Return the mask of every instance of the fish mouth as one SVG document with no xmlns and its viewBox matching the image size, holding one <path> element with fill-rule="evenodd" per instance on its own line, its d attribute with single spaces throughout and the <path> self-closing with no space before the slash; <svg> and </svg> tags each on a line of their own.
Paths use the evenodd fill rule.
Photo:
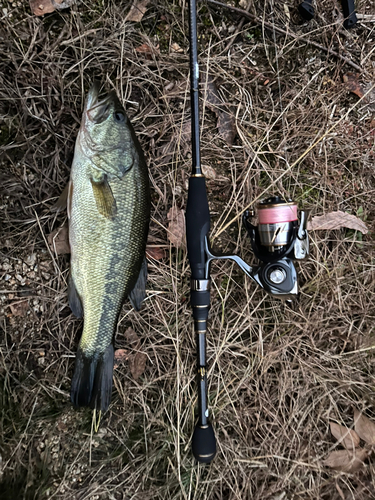
<svg viewBox="0 0 375 500">
<path fill-rule="evenodd" d="M 90 89 L 86 100 L 84 114 L 87 120 L 96 124 L 101 123 L 107 119 L 109 115 L 112 111 L 115 104 L 117 103 L 118 99 L 115 91 L 112 91 L 105 96 L 101 99 L 99 99 L 99 94 L 100 86 L 99 82 L 95 81 Z"/>
</svg>

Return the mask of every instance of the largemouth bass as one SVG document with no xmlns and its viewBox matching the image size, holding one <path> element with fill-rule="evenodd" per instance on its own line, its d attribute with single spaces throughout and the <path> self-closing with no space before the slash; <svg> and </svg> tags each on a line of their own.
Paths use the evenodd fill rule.
<svg viewBox="0 0 375 500">
<path fill-rule="evenodd" d="M 150 215 L 150 200 L 148 170 L 142 150 L 124 110 L 114 92 L 99 100 L 99 86 L 95 83 L 88 94 L 76 143 L 68 190 L 67 205 L 69 221 L 69 238 L 71 250 L 71 267 L 68 293 L 70 307 L 77 317 L 84 317 L 83 333 L 78 348 L 71 388 L 71 400 L 75 406 L 88 406 L 104 411 L 109 407 L 112 389 L 114 354 L 113 342 L 120 310 L 124 299 L 128 296 L 134 308 L 138 310 L 145 296 L 145 286 L 147 278 L 145 251 Z"/>
</svg>

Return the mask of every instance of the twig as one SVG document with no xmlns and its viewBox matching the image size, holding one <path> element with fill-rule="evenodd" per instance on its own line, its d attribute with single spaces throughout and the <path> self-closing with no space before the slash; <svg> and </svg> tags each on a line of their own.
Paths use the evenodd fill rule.
<svg viewBox="0 0 375 500">
<path fill-rule="evenodd" d="M 303 35 L 298 35 L 292 32 L 283 30 L 283 29 L 266 21 L 260 19 L 253 14 L 242 9 L 214 0 L 207 0 L 207 2 L 216 6 L 229 9 L 245 17 L 254 21 L 259 25 L 263 25 L 269 29 L 274 30 L 279 33 L 292 38 L 298 41 L 301 40 L 324 51 L 329 54 L 334 56 L 340 59 L 358 71 L 362 73 L 362 68 L 353 62 L 337 52 L 318 43 L 310 39 Z"/>
<path fill-rule="evenodd" d="M 245 17 L 242 17 L 240 20 L 239 24 L 236 29 L 235 31 L 231 36 L 231 38 L 224 50 L 224 53 L 228 52 L 229 50 L 233 44 L 239 32 L 241 31 L 243 26 L 245 22 Z M 247 7 L 246 12 L 249 12 L 251 5 L 251 3 L 249 2 Z"/>
</svg>

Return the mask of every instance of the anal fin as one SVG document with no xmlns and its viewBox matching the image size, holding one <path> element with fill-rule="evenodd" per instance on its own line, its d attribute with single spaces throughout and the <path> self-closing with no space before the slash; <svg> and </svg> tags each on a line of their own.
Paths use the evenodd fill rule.
<svg viewBox="0 0 375 500">
<path fill-rule="evenodd" d="M 147 279 L 147 263 L 145 255 L 144 257 L 141 269 L 136 283 L 133 289 L 129 295 L 129 299 L 131 303 L 135 310 L 139 311 L 141 306 L 142 302 L 146 296 L 146 291 L 145 291 Z"/>
</svg>

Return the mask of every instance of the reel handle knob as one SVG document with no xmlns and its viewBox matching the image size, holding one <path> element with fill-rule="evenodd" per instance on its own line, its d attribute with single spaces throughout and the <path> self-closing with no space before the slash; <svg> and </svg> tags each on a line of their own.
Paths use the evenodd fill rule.
<svg viewBox="0 0 375 500">
<path fill-rule="evenodd" d="M 192 439 L 192 451 L 195 458 L 198 462 L 203 463 L 210 463 L 213 459 L 216 453 L 216 440 L 213 428 L 211 423 L 207 422 L 207 424 L 202 426 L 202 425 L 197 424 L 194 431 Z"/>
</svg>

